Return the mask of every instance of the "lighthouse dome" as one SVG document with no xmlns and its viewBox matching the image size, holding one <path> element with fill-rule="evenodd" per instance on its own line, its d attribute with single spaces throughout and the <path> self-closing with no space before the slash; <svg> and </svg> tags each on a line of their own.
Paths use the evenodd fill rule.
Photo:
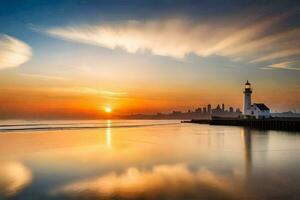
<svg viewBox="0 0 300 200">
<path fill-rule="evenodd" d="M 251 85 L 247 79 L 247 82 L 245 84 L 245 89 L 250 89 L 251 87 Z"/>
</svg>

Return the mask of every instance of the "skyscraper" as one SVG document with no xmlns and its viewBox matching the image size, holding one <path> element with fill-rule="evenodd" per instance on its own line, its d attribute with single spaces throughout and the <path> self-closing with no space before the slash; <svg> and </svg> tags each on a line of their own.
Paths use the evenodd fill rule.
<svg viewBox="0 0 300 200">
<path fill-rule="evenodd" d="M 208 104 L 207 107 L 207 112 L 210 113 L 211 113 L 211 104 Z"/>
</svg>

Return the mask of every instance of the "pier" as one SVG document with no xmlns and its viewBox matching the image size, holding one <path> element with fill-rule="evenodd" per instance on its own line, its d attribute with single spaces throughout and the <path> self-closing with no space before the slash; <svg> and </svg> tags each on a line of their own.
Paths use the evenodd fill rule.
<svg viewBox="0 0 300 200">
<path fill-rule="evenodd" d="M 184 123 L 192 123 L 203 124 L 216 125 L 235 126 L 250 127 L 259 129 L 272 130 L 281 130 L 296 131 L 300 131 L 300 119 L 298 118 L 280 118 L 260 119 L 244 119 L 238 118 L 234 119 L 218 118 L 213 118 L 211 119 L 193 119 L 189 121 L 181 121 Z"/>
</svg>

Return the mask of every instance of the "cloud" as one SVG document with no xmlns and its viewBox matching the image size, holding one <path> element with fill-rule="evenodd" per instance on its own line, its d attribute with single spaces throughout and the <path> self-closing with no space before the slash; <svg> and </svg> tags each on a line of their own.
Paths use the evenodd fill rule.
<svg viewBox="0 0 300 200">
<path fill-rule="evenodd" d="M 293 66 L 294 62 L 295 63 L 299 64 L 298 63 L 297 61 L 289 61 L 287 62 L 282 62 L 270 65 L 264 68 L 265 69 L 282 69 L 291 70 L 295 70 L 300 71 L 300 68 L 294 67 Z"/>
<path fill-rule="evenodd" d="M 0 194 L 2 194 L 5 196 L 11 196 L 17 193 L 18 192 L 32 181 L 32 174 L 30 170 L 22 164 L 18 162 L 7 162 L 5 163 L 0 163 Z"/>
<path fill-rule="evenodd" d="M 71 88 L 63 87 L 53 87 L 48 89 L 48 91 L 61 93 L 62 94 L 82 95 L 86 95 L 97 96 L 107 99 L 127 99 L 128 97 L 128 93 L 126 92 L 119 91 L 103 90 L 98 88 L 86 87 L 69 87 Z M 39 76 L 37 77 L 42 78 L 47 78 L 49 77 Z M 61 77 L 57 77 L 56 79 L 59 80 L 64 80 L 62 79 L 58 79 Z M 54 79 L 55 79 L 55 77 L 53 77 Z"/>
<path fill-rule="evenodd" d="M 101 90 L 100 93 L 104 94 L 102 95 L 111 96 L 120 96 L 127 95 L 127 93 L 125 92 L 117 92 L 105 90 Z"/>
<path fill-rule="evenodd" d="M 286 57 L 300 55 L 300 49 L 287 49 L 289 50 L 285 50 L 271 53 L 265 56 L 255 59 L 256 60 L 251 61 L 252 63 L 257 62 L 268 61 L 276 59 L 284 58 Z"/>
<path fill-rule="evenodd" d="M 140 170 L 136 168 L 129 168 L 122 174 L 110 173 L 94 179 L 90 180 L 81 181 L 69 184 L 53 191 L 53 193 L 57 195 L 61 194 L 72 197 L 78 198 L 85 197 L 85 199 L 113 199 L 113 197 L 118 197 L 121 199 L 193 199 L 207 199 L 208 197 L 212 199 L 231 199 L 237 196 L 238 187 L 234 189 L 232 183 L 227 180 L 226 178 L 218 176 L 205 169 L 201 169 L 197 172 L 193 172 L 184 165 L 178 164 L 176 165 L 159 165 L 150 170 Z"/>
<path fill-rule="evenodd" d="M 32 54 L 30 46 L 29 46 L 25 43 L 13 37 L 4 34 L 0 34 L 0 69 L 14 67 L 20 66 L 21 65 L 29 60 Z"/>
<path fill-rule="evenodd" d="M 50 28 L 44 31 L 49 35 L 66 40 L 112 49 L 120 48 L 130 53 L 135 53 L 149 51 L 154 55 L 167 56 L 179 59 L 184 58 L 187 54 L 192 53 L 202 57 L 217 55 L 227 57 L 235 61 L 240 61 L 250 63 L 268 62 L 277 59 L 287 59 L 292 56 L 300 56 L 299 38 L 300 28 L 285 30 L 280 29 L 280 23 L 288 18 L 287 14 L 277 16 L 260 18 L 247 23 L 242 19 L 243 23 L 225 19 L 213 20 L 205 20 L 192 21 L 185 18 L 168 18 L 159 20 L 133 21 L 126 21 L 119 23 L 106 23 L 89 25 L 87 24 L 62 27 Z"/>
<path fill-rule="evenodd" d="M 57 76 L 47 75 L 41 74 L 25 73 L 20 73 L 20 75 L 28 77 L 36 78 L 40 79 L 44 79 L 57 80 L 66 80 L 66 78 L 65 77 Z"/>
<path fill-rule="evenodd" d="M 101 90 L 96 88 L 86 87 L 76 87 L 72 88 L 54 88 L 57 90 L 65 92 L 76 93 L 86 94 L 97 95 L 101 95 L 106 97 L 123 96 L 128 94 L 125 92 L 121 92 L 106 90 Z"/>
</svg>

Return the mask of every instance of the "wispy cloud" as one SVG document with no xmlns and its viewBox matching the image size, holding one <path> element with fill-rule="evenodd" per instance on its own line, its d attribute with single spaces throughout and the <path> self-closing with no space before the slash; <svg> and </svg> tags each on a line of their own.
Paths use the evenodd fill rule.
<svg viewBox="0 0 300 200">
<path fill-rule="evenodd" d="M 95 88 L 89 87 L 74 87 L 70 88 L 52 88 L 53 91 L 56 91 L 66 93 L 79 94 L 96 95 L 100 95 L 105 98 L 120 98 L 125 96 L 129 93 L 125 92 L 113 91 L 107 90 L 103 90 Z"/>
<path fill-rule="evenodd" d="M 265 69 L 282 69 L 291 70 L 295 70 L 300 71 L 300 68 L 294 67 L 294 64 L 299 62 L 295 61 L 289 61 L 287 62 L 282 62 L 270 65 L 264 68 Z"/>
<path fill-rule="evenodd" d="M 286 50 L 285 50 L 273 52 L 269 54 L 258 58 L 250 62 L 254 63 L 257 62 L 268 61 L 276 59 L 286 58 L 292 56 L 300 55 L 300 49 L 288 49 Z"/>
<path fill-rule="evenodd" d="M 100 93 L 104 94 L 102 95 L 113 96 L 122 96 L 128 94 L 125 92 L 118 92 L 105 90 L 101 90 Z"/>
<path fill-rule="evenodd" d="M 299 38 L 300 28 L 285 30 L 280 29 L 280 23 L 287 19 L 287 15 L 284 14 L 273 17 L 268 17 L 247 23 L 234 22 L 231 20 L 221 19 L 213 21 L 208 20 L 204 21 L 192 21 L 185 18 L 169 18 L 160 20 L 138 21 L 125 21 L 121 23 L 106 23 L 90 25 L 81 25 L 51 28 L 44 31 L 52 36 L 66 40 L 112 49 L 121 48 L 128 52 L 133 53 L 148 51 L 155 55 L 168 56 L 181 59 L 191 52 L 202 57 L 214 55 L 225 56 L 235 61 L 239 61 L 253 64 L 263 62 L 268 62 L 280 59 L 284 60 L 294 56 L 300 56 Z"/>
<path fill-rule="evenodd" d="M 0 34 L 0 69 L 12 67 L 16 67 L 21 65 L 29 60 L 32 54 L 30 46 L 29 46 L 25 43 L 13 37 L 4 34 Z"/>
<path fill-rule="evenodd" d="M 20 75 L 28 77 L 36 78 L 40 79 L 44 79 L 57 80 L 66 80 L 66 78 L 64 77 L 59 76 L 47 75 L 42 74 L 26 73 L 21 73 Z"/>
</svg>

